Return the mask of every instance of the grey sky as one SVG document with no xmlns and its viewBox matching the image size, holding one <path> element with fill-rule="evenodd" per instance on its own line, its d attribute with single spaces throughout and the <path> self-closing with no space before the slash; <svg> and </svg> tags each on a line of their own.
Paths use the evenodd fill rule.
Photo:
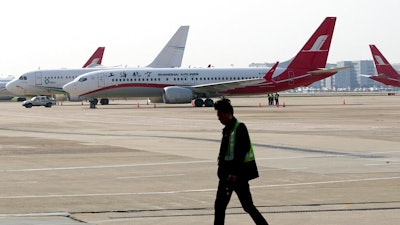
<svg viewBox="0 0 400 225">
<path fill-rule="evenodd" d="M 56 0 L 8 0 L 0 2 L 0 19 L 2 23 L 2 32 L 0 40 L 0 76 L 12 75 L 18 76 L 25 72 L 37 69 L 75 68 L 81 67 L 98 46 L 106 46 L 103 64 L 111 66 L 120 65 L 127 65 L 131 67 L 144 66 L 150 63 L 170 38 L 181 25 L 189 25 L 190 29 L 182 67 L 204 67 L 211 64 L 217 67 L 246 67 L 253 62 L 271 62 L 287 60 L 296 54 L 327 15 L 337 17 L 335 31 L 328 60 L 332 63 L 345 60 L 372 59 L 368 45 L 375 43 L 391 63 L 400 62 L 400 33 L 398 29 L 400 21 L 400 0 L 354 0 L 350 1 L 338 0 L 205 0 L 201 1 L 179 0 L 149 0 L 143 1 L 115 0 L 111 1 L 103 0 Z"/>
</svg>

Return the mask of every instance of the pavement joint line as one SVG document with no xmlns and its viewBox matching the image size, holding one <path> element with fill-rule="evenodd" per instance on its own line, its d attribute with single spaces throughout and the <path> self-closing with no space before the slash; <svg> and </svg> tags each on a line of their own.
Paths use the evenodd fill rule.
<svg viewBox="0 0 400 225">
<path fill-rule="evenodd" d="M 162 195 L 173 194 L 188 193 L 205 192 L 216 191 L 215 187 L 208 189 L 203 189 L 181 190 L 170 191 L 148 192 L 134 192 L 128 193 L 130 192 L 122 193 L 105 193 L 73 194 L 68 194 L 38 195 L 14 196 L 0 196 L 0 199 L 16 199 L 39 198 L 54 198 L 77 197 L 91 197 L 110 196 L 114 196 L 137 195 Z M 265 185 L 252 186 L 252 189 L 265 188 L 292 186 L 314 185 L 327 184 L 339 183 L 356 182 L 375 181 L 400 179 L 400 177 L 383 177 L 379 178 L 365 178 L 359 179 L 337 180 L 326 181 L 312 182 L 308 182 L 287 184 Z"/>
</svg>

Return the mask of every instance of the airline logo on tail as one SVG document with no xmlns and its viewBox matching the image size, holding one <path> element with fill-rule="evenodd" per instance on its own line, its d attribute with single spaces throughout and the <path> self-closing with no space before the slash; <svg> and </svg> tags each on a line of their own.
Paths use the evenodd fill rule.
<svg viewBox="0 0 400 225">
<path fill-rule="evenodd" d="M 318 37 L 312 46 L 309 50 L 303 50 L 303 52 L 314 52 L 327 51 L 329 50 L 323 50 L 321 49 L 323 45 L 328 38 L 328 35 L 322 35 Z"/>
<path fill-rule="evenodd" d="M 379 65 L 388 65 L 384 63 L 384 61 L 380 55 L 374 55 L 375 61 L 376 59 L 376 64 Z"/>
<path fill-rule="evenodd" d="M 98 48 L 89 59 L 83 66 L 82 68 L 88 68 L 92 67 L 101 66 L 103 56 L 105 49 L 105 47 L 98 47 Z"/>
</svg>

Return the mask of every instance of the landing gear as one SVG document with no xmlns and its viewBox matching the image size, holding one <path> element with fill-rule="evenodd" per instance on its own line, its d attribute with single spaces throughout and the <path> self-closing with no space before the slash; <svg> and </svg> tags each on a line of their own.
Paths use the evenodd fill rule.
<svg viewBox="0 0 400 225">
<path fill-rule="evenodd" d="M 197 107 L 202 107 L 204 103 L 205 102 L 201 99 L 195 99 L 194 102 L 194 106 Z"/>
<path fill-rule="evenodd" d="M 98 103 L 99 102 L 98 99 L 94 98 L 95 99 L 91 99 L 89 100 L 90 104 L 90 108 L 96 108 L 96 106 Z M 108 105 L 109 103 L 109 99 L 105 98 L 104 99 L 100 99 L 100 104 L 103 105 Z"/>
<path fill-rule="evenodd" d="M 205 107 L 213 107 L 214 105 L 214 103 L 212 99 L 207 98 L 204 103 Z"/>
<path fill-rule="evenodd" d="M 98 99 L 91 99 L 89 100 L 90 104 L 90 108 L 96 108 L 97 102 L 98 104 Z"/>
<path fill-rule="evenodd" d="M 100 100 L 100 104 L 103 105 L 108 105 L 109 103 L 109 99 L 105 98 L 103 98 Z"/>
<path fill-rule="evenodd" d="M 199 99 L 195 99 L 194 102 L 194 106 L 197 107 L 203 107 L 203 105 L 206 107 L 213 107 L 214 105 L 214 103 L 212 99 L 208 98 L 205 100 L 198 98 Z"/>
</svg>

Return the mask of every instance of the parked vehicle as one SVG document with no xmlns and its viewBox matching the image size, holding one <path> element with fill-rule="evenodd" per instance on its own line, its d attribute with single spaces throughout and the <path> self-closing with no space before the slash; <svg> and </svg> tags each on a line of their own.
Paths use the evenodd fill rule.
<svg viewBox="0 0 400 225">
<path fill-rule="evenodd" d="M 26 101 L 24 101 L 22 105 L 27 108 L 31 108 L 33 106 L 40 106 L 51 107 L 56 104 L 56 102 L 55 100 L 50 98 L 46 96 L 36 96 L 31 99 Z"/>
</svg>

